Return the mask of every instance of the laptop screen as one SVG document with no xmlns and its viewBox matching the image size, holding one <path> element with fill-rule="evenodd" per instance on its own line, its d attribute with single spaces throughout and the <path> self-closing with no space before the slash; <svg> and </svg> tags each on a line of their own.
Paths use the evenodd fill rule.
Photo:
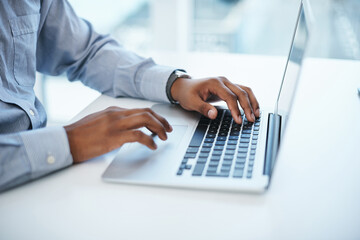
<svg viewBox="0 0 360 240">
<path fill-rule="evenodd" d="M 308 28 L 305 16 L 303 3 L 301 3 L 297 20 L 296 27 L 294 32 L 292 41 L 285 69 L 281 85 L 275 108 L 275 114 L 282 116 L 282 124 L 285 124 L 290 112 L 295 92 L 296 87 L 298 80 L 301 66 L 308 38 Z M 282 125 L 282 129 L 286 128 Z"/>
</svg>

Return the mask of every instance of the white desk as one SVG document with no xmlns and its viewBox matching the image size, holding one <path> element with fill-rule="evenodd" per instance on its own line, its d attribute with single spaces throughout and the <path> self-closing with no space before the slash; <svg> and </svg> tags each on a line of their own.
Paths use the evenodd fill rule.
<svg viewBox="0 0 360 240">
<path fill-rule="evenodd" d="M 262 195 L 253 195 L 157 188 L 104 183 L 100 177 L 112 159 L 112 153 L 63 170 L 0 195 L 0 239 L 201 239 L 360 239 L 360 98 L 355 90 L 360 86 L 360 62 L 311 59 L 306 62 L 293 112 L 279 156 L 270 190 Z M 162 62 L 182 66 L 198 76 L 225 75 L 231 79 L 252 86 L 262 105 L 274 101 L 282 72 L 284 59 L 272 57 L 194 54 L 189 56 L 157 58 Z M 76 119 L 89 113 L 113 105 L 125 107 L 150 107 L 152 103 L 140 100 L 123 99 L 113 99 L 102 96 L 85 109 Z"/>
</svg>

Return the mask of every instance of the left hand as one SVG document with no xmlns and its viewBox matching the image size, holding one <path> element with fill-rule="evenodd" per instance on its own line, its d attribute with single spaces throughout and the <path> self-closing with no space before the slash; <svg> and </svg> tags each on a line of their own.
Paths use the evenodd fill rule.
<svg viewBox="0 0 360 240">
<path fill-rule="evenodd" d="M 211 119 L 215 119 L 217 115 L 217 111 L 215 107 L 208 103 L 207 101 L 211 99 L 220 99 L 225 101 L 236 123 L 241 124 L 242 120 L 240 110 L 238 104 L 238 102 L 244 111 L 246 117 L 249 121 L 254 122 L 256 117 L 260 117 L 260 111 L 258 101 L 250 88 L 245 86 L 234 84 L 224 77 L 217 77 L 213 78 L 195 79 L 178 78 L 172 86 L 171 91 L 172 96 L 184 109 L 197 111 Z"/>
</svg>

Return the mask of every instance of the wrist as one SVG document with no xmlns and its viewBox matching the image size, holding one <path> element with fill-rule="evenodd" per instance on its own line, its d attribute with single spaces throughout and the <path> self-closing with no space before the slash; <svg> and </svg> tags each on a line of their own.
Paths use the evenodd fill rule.
<svg viewBox="0 0 360 240">
<path fill-rule="evenodd" d="M 166 89 L 166 93 L 170 102 L 170 103 L 174 104 L 177 103 L 178 96 L 176 95 L 177 91 L 172 89 L 177 89 L 176 87 L 174 88 L 173 87 L 176 82 L 179 82 L 180 79 L 191 79 L 191 77 L 183 70 L 175 70 L 170 76 L 167 83 Z M 178 85 L 180 84 L 175 84 Z"/>
</svg>

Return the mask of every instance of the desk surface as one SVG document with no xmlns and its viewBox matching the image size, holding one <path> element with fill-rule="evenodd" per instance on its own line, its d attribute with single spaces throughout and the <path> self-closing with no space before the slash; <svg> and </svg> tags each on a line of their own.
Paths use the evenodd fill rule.
<svg viewBox="0 0 360 240">
<path fill-rule="evenodd" d="M 204 239 L 360 239 L 360 98 L 357 94 L 357 87 L 360 87 L 360 62 L 336 60 L 310 59 L 306 61 L 293 108 L 293 112 L 287 128 L 269 191 L 261 195 L 254 195 L 148 187 L 103 183 L 100 177 L 114 156 L 112 153 L 63 170 L 4 193 L 0 194 L 0 239 Z M 284 59 L 273 57 L 194 54 L 180 57 L 173 56 L 159 57 L 160 62 L 181 66 L 198 76 L 223 75 L 252 87 L 263 106 L 275 100 L 283 69 Z M 152 102 L 124 98 L 116 99 L 102 96 L 80 113 L 74 120 L 83 116 L 111 105 L 126 107 L 150 107 Z"/>
</svg>

